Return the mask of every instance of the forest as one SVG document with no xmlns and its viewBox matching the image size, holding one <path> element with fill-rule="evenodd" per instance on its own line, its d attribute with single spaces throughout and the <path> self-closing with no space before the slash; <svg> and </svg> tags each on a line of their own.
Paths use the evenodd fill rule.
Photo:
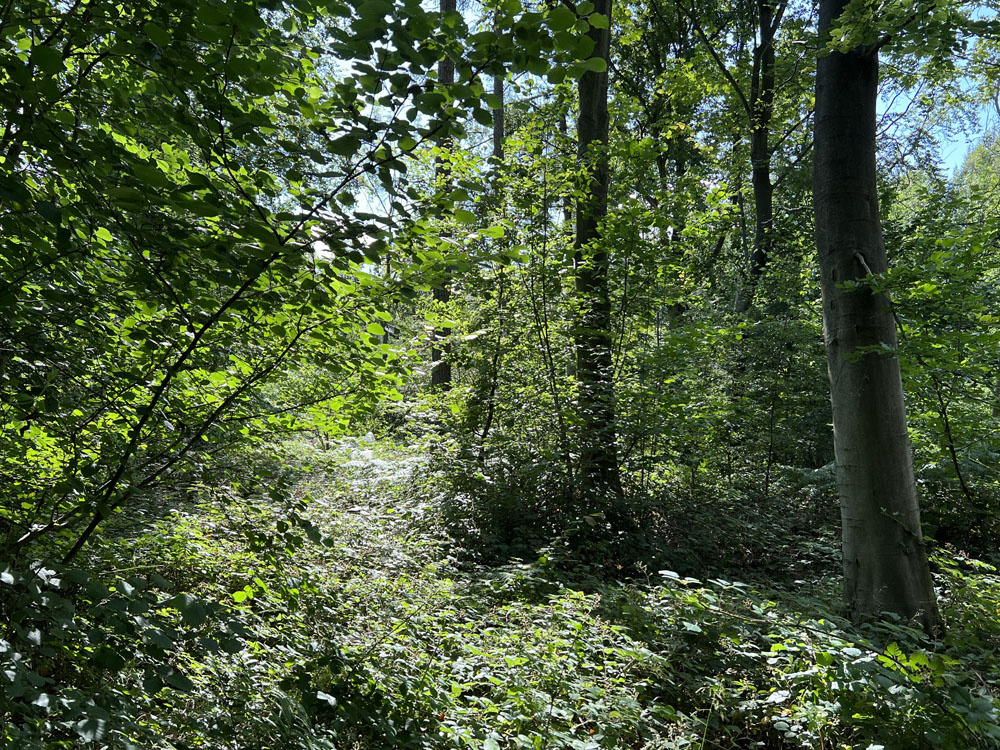
<svg viewBox="0 0 1000 750">
<path fill-rule="evenodd" d="M 226 0 L 6 0 L 0 4 L 0 740 L 5 748 L 411 750 L 1000 748 L 1000 20 L 993 0 Z"/>
</svg>

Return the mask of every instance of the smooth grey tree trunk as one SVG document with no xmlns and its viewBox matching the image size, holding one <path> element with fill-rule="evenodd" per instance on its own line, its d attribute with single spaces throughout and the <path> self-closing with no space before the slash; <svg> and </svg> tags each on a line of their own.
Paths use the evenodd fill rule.
<svg viewBox="0 0 1000 750">
<path fill-rule="evenodd" d="M 876 618 L 886 611 L 917 621 L 930 633 L 940 630 L 940 621 L 922 535 L 898 360 L 895 321 L 887 296 L 872 291 L 865 277 L 887 271 L 877 197 L 875 151 L 878 50 L 874 47 L 821 55 L 817 68 L 815 129 L 814 196 L 817 244 L 821 274 L 824 325 L 832 401 L 837 479 L 842 514 L 845 593 L 852 617 L 856 622 Z M 820 0 L 820 39 L 847 5 L 846 0 Z"/>
</svg>

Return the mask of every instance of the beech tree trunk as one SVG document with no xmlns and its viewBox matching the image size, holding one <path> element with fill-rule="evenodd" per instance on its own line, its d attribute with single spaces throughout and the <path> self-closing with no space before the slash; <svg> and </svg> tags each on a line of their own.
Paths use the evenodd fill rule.
<svg viewBox="0 0 1000 750">
<path fill-rule="evenodd" d="M 609 251 L 600 233 L 601 224 L 607 213 L 609 174 L 607 149 L 609 126 L 608 103 L 608 72 L 587 71 L 579 79 L 578 157 L 586 168 L 589 179 L 582 196 L 577 200 L 575 248 L 577 261 L 576 286 L 580 309 L 575 331 L 576 373 L 578 384 L 578 404 L 581 414 L 579 472 L 580 489 L 587 500 L 603 506 L 620 498 L 622 494 L 616 445 L 610 293 L 609 288 Z M 591 28 L 589 34 L 596 44 L 592 56 L 609 61 L 612 0 L 596 0 L 595 11 L 609 18 L 608 28 Z"/>
<path fill-rule="evenodd" d="M 854 621 L 870 620 L 887 611 L 918 622 L 930 633 L 940 630 L 940 621 L 922 535 L 898 359 L 894 317 L 887 296 L 873 292 L 864 279 L 870 274 L 885 273 L 887 266 L 877 199 L 875 150 L 878 50 L 873 47 L 823 55 L 818 61 L 815 123 L 814 202 L 823 302 L 823 312 L 833 415 L 836 465 L 843 529 L 843 552 L 846 598 Z M 820 39 L 846 6 L 848 0 L 820 0 Z M 846 282 L 861 282 L 855 288 L 844 288 Z"/>
<path fill-rule="evenodd" d="M 441 341 L 451 335 L 451 328 L 434 329 L 432 336 L 432 354 L 431 387 L 443 390 L 450 389 L 452 377 L 451 364 L 447 357 L 449 348 L 447 344 L 442 346 Z M 445 86 L 453 84 L 455 77 L 455 63 L 445 56 L 438 62 L 438 82 Z M 451 297 L 450 281 L 446 280 L 432 290 L 433 299 L 438 302 L 447 303 Z M 440 11 L 442 15 L 457 10 L 457 0 L 440 0 Z M 438 159 L 436 169 L 438 177 L 446 176 L 450 168 L 446 161 Z M 437 145 L 444 146 L 450 142 L 448 138 L 442 138 Z"/>
</svg>

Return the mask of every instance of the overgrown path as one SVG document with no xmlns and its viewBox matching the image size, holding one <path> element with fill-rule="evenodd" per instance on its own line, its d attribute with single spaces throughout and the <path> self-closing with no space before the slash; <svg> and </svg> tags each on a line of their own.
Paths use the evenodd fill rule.
<svg viewBox="0 0 1000 750">
<path fill-rule="evenodd" d="M 928 737 L 945 747 L 994 747 L 1000 737 L 994 700 L 1000 627 L 982 632 L 983 608 L 1000 613 L 1000 582 L 990 570 L 968 576 L 952 566 L 939 575 L 955 637 L 945 643 L 929 643 L 901 624 L 855 629 L 827 609 L 831 589 L 805 583 L 794 595 L 721 580 L 703 583 L 661 570 L 639 585 L 600 578 L 556 553 L 488 568 L 468 562 L 444 534 L 438 511 L 444 484 L 433 478 L 425 455 L 363 441 L 345 441 L 325 451 L 300 443 L 292 449 L 297 463 L 291 496 L 310 500 L 302 512 L 316 526 L 296 524 L 282 504 L 253 508 L 229 492 L 158 522 L 153 531 L 127 545 L 130 568 L 152 568 L 234 613 L 244 624 L 245 649 L 233 654 L 192 641 L 177 664 L 192 681 L 188 691 L 163 690 L 144 718 L 174 747 L 291 748 L 498 748 L 864 747 L 923 747 Z M 104 553 L 123 555 L 113 541 Z M 975 652 L 956 644 L 981 643 Z M 320 542 L 298 543 L 307 534 Z"/>
</svg>

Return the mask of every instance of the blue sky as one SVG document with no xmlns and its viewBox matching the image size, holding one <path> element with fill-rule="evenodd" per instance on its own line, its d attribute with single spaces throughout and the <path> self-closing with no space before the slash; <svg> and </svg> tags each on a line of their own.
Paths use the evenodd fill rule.
<svg viewBox="0 0 1000 750">
<path fill-rule="evenodd" d="M 977 144 L 982 135 L 998 125 L 998 114 L 992 102 L 982 106 L 979 115 L 979 128 L 974 134 L 952 133 L 942 132 L 939 136 L 941 147 L 940 151 L 941 159 L 947 174 L 951 174 L 962 165 L 966 156 Z"/>
</svg>

